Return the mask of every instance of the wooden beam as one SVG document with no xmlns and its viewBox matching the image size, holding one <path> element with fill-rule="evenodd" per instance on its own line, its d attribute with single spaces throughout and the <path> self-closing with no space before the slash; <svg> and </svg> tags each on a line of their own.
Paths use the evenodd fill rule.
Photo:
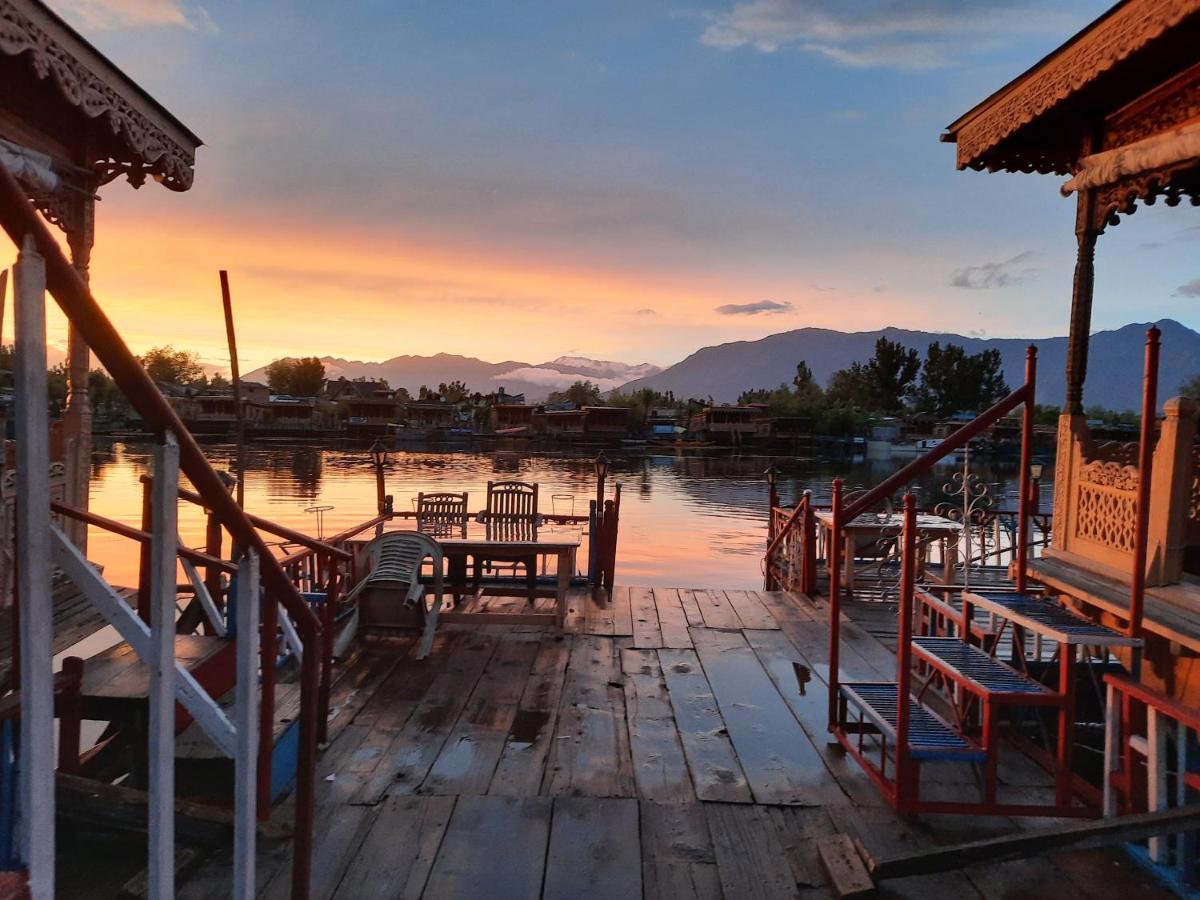
<svg viewBox="0 0 1200 900">
<path fill-rule="evenodd" d="M 175 884 L 174 798 L 175 790 L 175 679 L 176 547 L 178 540 L 178 509 L 179 449 L 174 434 L 167 430 L 155 447 L 152 493 L 152 541 L 150 547 L 151 594 L 148 653 L 141 656 L 148 668 L 149 834 L 148 896 L 165 900 L 174 896 Z"/>
<path fill-rule="evenodd" d="M 818 856 L 835 892 L 839 898 L 865 897 L 875 892 L 875 885 L 861 858 L 853 841 L 848 835 L 839 833 L 820 838 L 817 842 Z"/>
<path fill-rule="evenodd" d="M 237 900 L 249 900 L 255 896 L 256 882 L 255 851 L 255 833 L 257 789 L 257 762 L 259 731 L 258 645 L 254 638 L 258 633 L 260 590 L 258 557 L 252 549 L 239 562 L 235 616 L 237 640 L 237 678 L 235 688 L 235 716 L 236 720 L 234 874 L 233 897 Z"/>
<path fill-rule="evenodd" d="M 20 854 L 29 871 L 29 893 L 36 900 L 55 896 L 54 709 L 52 660 L 53 616 L 50 549 L 49 456 L 45 314 L 46 269 L 32 237 L 25 237 L 16 265 L 14 282 L 17 470 L 17 599 L 19 610 L 21 713 L 19 769 L 20 775 Z"/>
<path fill-rule="evenodd" d="M 1200 804 L 1156 812 L 1094 820 L 1051 829 L 1039 829 L 880 860 L 872 860 L 869 869 L 876 881 L 955 870 L 964 866 L 1033 856 L 1062 848 L 1086 849 L 1145 839 L 1160 835 L 1200 828 Z"/>
</svg>

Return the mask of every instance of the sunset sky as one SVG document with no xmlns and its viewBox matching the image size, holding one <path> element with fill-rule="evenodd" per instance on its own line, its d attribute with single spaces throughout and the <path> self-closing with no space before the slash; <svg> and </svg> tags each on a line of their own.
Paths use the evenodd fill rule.
<svg viewBox="0 0 1200 900">
<path fill-rule="evenodd" d="M 136 352 L 164 342 L 197 350 L 209 363 L 226 363 L 217 269 L 231 271 L 244 370 L 282 355 L 317 354 L 368 360 L 441 351 L 537 363 L 566 353 L 633 362 L 673 363 L 699 347 L 811 325 L 859 331 L 888 325 L 1010 336 L 1064 334 L 1074 257 L 1073 202 L 1058 196 L 1059 178 L 955 171 L 953 147 L 937 141 L 945 125 L 1103 12 L 1108 0 L 911 0 L 721 0 L 467 3 L 450 0 L 348 0 L 338 3 L 247 0 L 51 0 L 49 4 L 204 139 L 191 192 L 110 183 L 100 204 L 92 286 Z M 1200 326 L 1200 210 L 1149 208 L 1100 239 L 1094 321 L 1096 329 L 1167 316 Z"/>
</svg>

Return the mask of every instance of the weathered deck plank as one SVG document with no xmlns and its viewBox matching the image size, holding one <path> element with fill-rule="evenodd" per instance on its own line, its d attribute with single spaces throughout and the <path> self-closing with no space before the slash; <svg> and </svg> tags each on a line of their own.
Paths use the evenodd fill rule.
<svg viewBox="0 0 1200 900">
<path fill-rule="evenodd" d="M 546 900 L 586 897 L 590 900 L 625 900 L 642 896 L 642 864 L 639 834 L 639 807 L 637 799 L 570 797 L 560 797 L 555 800 L 542 897 Z"/>
<path fill-rule="evenodd" d="M 630 588 L 630 597 L 634 648 L 655 649 L 664 646 L 658 611 L 653 591 L 648 588 Z"/>
<path fill-rule="evenodd" d="M 774 630 L 780 627 L 778 623 L 761 600 L 757 591 L 735 590 L 726 590 L 724 594 L 735 611 L 744 629 L 759 629 Z"/>
<path fill-rule="evenodd" d="M 641 805 L 641 830 L 644 897 L 665 900 L 704 900 L 721 897 L 722 891 L 712 841 L 702 805 L 698 803 L 665 805 L 644 801 Z"/>
<path fill-rule="evenodd" d="M 486 794 L 504 749 L 516 709 L 537 654 L 540 638 L 538 634 L 508 634 L 502 636 L 476 687 L 420 787 L 419 792 L 429 794 Z"/>
<path fill-rule="evenodd" d="M 760 803 L 813 805 L 842 802 L 845 797 L 833 781 L 819 752 L 797 722 L 742 634 L 705 629 L 693 629 L 692 635 L 697 653 L 756 801 Z"/>
<path fill-rule="evenodd" d="M 675 589 L 653 588 L 654 600 L 658 614 L 662 639 L 662 646 L 667 648 L 690 649 L 692 644 L 688 628 L 689 622 L 680 598 L 680 592 Z"/>
<path fill-rule="evenodd" d="M 626 637 L 634 635 L 633 624 L 631 590 L 629 587 L 615 586 L 609 601 L 612 607 L 613 621 L 613 637 Z"/>
<path fill-rule="evenodd" d="M 703 800 L 749 803 L 752 797 L 746 777 L 728 736 L 712 690 L 694 650 L 658 650 L 659 659 L 678 730 L 691 773 L 697 797 Z"/>
<path fill-rule="evenodd" d="M 695 794 L 657 655 L 653 650 L 628 649 L 622 652 L 622 669 L 624 673 L 626 712 L 631 748 L 634 777 L 639 797 L 663 803 L 695 802 Z"/>
<path fill-rule="evenodd" d="M 387 798 L 381 805 L 373 826 L 349 865 L 333 896 L 347 900 L 370 897 L 420 898 L 423 892 L 455 806 L 455 797 L 400 796 Z"/>
<path fill-rule="evenodd" d="M 824 886 L 826 881 L 817 860 L 816 838 L 833 832 L 832 824 L 821 810 L 789 810 L 759 806 L 740 806 L 724 804 L 703 804 L 712 837 L 721 883 L 726 897 L 782 898 L 828 896 Z M 795 813 L 813 813 L 812 817 L 797 817 Z"/>
<path fill-rule="evenodd" d="M 711 629 L 739 629 L 743 626 L 732 605 L 721 590 L 694 590 L 689 593 L 699 609 L 703 619 L 704 626 Z"/>
<path fill-rule="evenodd" d="M 377 804 L 387 792 L 413 793 L 426 776 L 498 644 L 496 635 L 477 631 L 456 642 L 454 651 L 445 657 L 445 666 L 430 683 L 428 689 L 404 723 L 394 734 L 379 763 L 367 777 L 353 798 L 354 803 Z"/>
<path fill-rule="evenodd" d="M 432 898 L 466 898 L 472 900 L 482 897 L 527 898 L 539 896 L 542 887 L 551 819 L 552 800 L 544 797 L 518 798 L 475 796 L 459 798 L 442 841 L 423 895 Z"/>
<path fill-rule="evenodd" d="M 563 639 L 548 635 L 542 642 L 510 727 L 508 736 L 488 792 L 495 795 L 510 796 L 533 796 L 539 793 L 556 730 L 562 694 L 573 641 L 569 636 Z"/>
<path fill-rule="evenodd" d="M 618 734 L 626 729 L 623 692 L 615 641 L 598 636 L 578 636 L 572 648 L 558 719 L 556 738 L 553 742 L 542 792 L 551 796 L 576 795 L 599 797 L 634 797 L 632 764 L 628 754 L 628 738 Z"/>
</svg>

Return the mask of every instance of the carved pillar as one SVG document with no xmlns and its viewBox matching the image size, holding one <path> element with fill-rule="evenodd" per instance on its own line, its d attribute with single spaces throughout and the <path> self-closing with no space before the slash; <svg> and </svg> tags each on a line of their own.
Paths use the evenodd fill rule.
<svg viewBox="0 0 1200 900">
<path fill-rule="evenodd" d="M 1197 427 L 1196 416 L 1200 408 L 1195 402 L 1183 397 L 1173 397 L 1164 403 L 1164 417 L 1154 453 L 1152 469 L 1148 545 L 1147 584 L 1152 586 L 1179 582 L 1182 576 L 1184 551 L 1187 543 L 1187 528 L 1190 515 L 1195 464 L 1194 445 Z"/>
<path fill-rule="evenodd" d="M 88 378 L 90 367 L 90 349 L 73 323 L 69 326 L 68 345 L 68 394 L 63 423 L 65 459 L 68 482 L 67 489 L 67 504 L 83 509 L 88 509 L 89 482 L 92 448 L 92 412 L 88 390 Z M 90 258 L 94 241 L 95 200 L 91 195 L 81 193 L 72 205 L 76 207 L 65 229 L 73 266 L 86 283 L 89 279 Z M 86 554 L 87 529 L 84 523 L 73 522 L 70 534 L 74 543 Z"/>
<path fill-rule="evenodd" d="M 1098 233 L 1092 225 L 1093 197 L 1091 191 L 1082 191 L 1078 196 L 1076 232 L 1078 248 L 1074 277 L 1066 372 L 1067 392 L 1063 412 L 1069 415 L 1082 413 L 1083 385 L 1086 379 L 1089 337 L 1094 285 L 1094 255 Z"/>
</svg>

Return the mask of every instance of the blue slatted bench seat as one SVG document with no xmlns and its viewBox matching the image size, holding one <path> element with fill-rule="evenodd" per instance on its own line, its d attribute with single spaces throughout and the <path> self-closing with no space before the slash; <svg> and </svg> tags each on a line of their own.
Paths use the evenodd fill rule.
<svg viewBox="0 0 1200 900">
<path fill-rule="evenodd" d="M 910 758 L 916 760 L 949 760 L 973 762 L 983 762 L 986 758 L 986 752 L 969 742 L 953 728 L 919 702 L 916 697 L 910 697 L 908 738 Z M 898 701 L 897 685 L 893 682 L 840 684 L 839 691 L 846 705 L 862 712 L 863 716 L 894 741 Z"/>
<path fill-rule="evenodd" d="M 995 593 L 990 591 L 967 592 L 968 600 L 983 609 L 1005 618 L 1028 631 L 1065 643 L 1105 646 L 1142 646 L 1141 640 L 1095 622 L 1053 601 L 1028 595 Z"/>
<path fill-rule="evenodd" d="M 982 695 L 1001 694 L 1019 694 L 1046 700 L 1057 697 L 1056 692 L 991 656 L 980 648 L 966 644 L 956 637 L 921 636 L 913 638 L 912 645 L 915 657 L 963 684 L 967 688 Z"/>
</svg>

